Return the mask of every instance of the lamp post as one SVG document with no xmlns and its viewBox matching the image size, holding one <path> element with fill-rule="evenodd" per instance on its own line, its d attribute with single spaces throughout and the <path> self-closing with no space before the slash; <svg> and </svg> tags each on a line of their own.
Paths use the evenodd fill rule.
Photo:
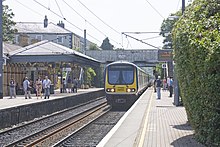
<svg viewBox="0 0 220 147">
<path fill-rule="evenodd" d="M 2 14 L 3 16 L 3 11 L 2 0 L 0 0 L 0 18 L 1 16 L 0 21 L 0 36 L 1 34 L 0 39 L 0 99 L 3 99 L 3 60 L 4 62 L 3 57 L 3 44 L 2 46 L 3 42 L 2 44 L 3 40 L 2 29 L 3 23 L 2 18 L 3 18 Z"/>
</svg>

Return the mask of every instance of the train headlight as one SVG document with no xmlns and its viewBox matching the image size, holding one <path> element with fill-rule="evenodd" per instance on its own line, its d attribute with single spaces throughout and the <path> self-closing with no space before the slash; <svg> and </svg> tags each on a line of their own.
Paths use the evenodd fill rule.
<svg viewBox="0 0 220 147">
<path fill-rule="evenodd" d="M 115 92 L 115 89 L 113 88 L 107 88 L 106 91 L 109 92 Z"/>
<path fill-rule="evenodd" d="M 133 88 L 127 88 L 126 91 L 129 92 L 135 92 L 135 89 Z"/>
</svg>

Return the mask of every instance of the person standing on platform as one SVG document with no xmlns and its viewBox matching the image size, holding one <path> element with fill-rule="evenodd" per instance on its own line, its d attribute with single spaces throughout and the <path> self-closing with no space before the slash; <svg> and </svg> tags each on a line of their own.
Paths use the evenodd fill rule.
<svg viewBox="0 0 220 147">
<path fill-rule="evenodd" d="M 167 81 L 167 88 L 169 92 L 170 81 L 170 78 L 168 76 Z"/>
<path fill-rule="evenodd" d="M 15 91 L 16 84 L 13 78 L 11 78 L 9 85 L 10 94 L 10 98 L 11 100 L 13 95 L 15 99 L 16 97 L 16 89 Z"/>
<path fill-rule="evenodd" d="M 69 76 L 67 80 L 67 88 L 69 93 L 71 93 L 72 89 L 71 91 L 72 87 L 72 80 L 70 76 Z"/>
<path fill-rule="evenodd" d="M 160 78 L 160 76 L 158 76 L 158 79 L 156 81 L 156 87 L 157 99 L 161 99 L 161 92 L 162 82 Z"/>
<path fill-rule="evenodd" d="M 62 81 L 63 86 L 62 89 L 62 93 L 66 93 L 66 81 L 64 77 Z"/>
<path fill-rule="evenodd" d="M 156 80 L 155 78 L 153 86 L 154 88 L 154 93 L 156 93 L 156 82 L 157 78 Z"/>
<path fill-rule="evenodd" d="M 167 88 L 167 81 L 165 77 L 163 80 L 163 90 L 166 90 Z"/>
<path fill-rule="evenodd" d="M 78 79 L 77 81 L 76 77 L 74 77 L 73 82 L 73 94 L 74 92 L 77 93 Z"/>
<path fill-rule="evenodd" d="M 36 86 L 35 84 L 36 90 L 36 94 L 38 100 L 39 95 L 42 99 L 42 81 L 40 77 L 39 77 L 36 82 Z"/>
<path fill-rule="evenodd" d="M 27 76 L 26 78 L 25 76 L 25 80 L 23 82 L 23 88 L 25 95 L 25 99 L 27 99 L 27 95 L 30 100 L 31 98 L 30 92 L 31 94 L 30 89 L 31 91 L 30 83 Z"/>
<path fill-rule="evenodd" d="M 51 82 L 49 78 L 48 80 L 48 76 L 45 76 L 45 78 L 43 82 L 43 87 L 44 91 L 45 99 L 48 98 L 49 100 L 50 92 L 50 88 Z"/>
<path fill-rule="evenodd" d="M 173 91 L 173 79 L 174 78 L 170 77 L 169 84 L 169 90 L 170 94 L 169 97 L 172 97 Z"/>
</svg>

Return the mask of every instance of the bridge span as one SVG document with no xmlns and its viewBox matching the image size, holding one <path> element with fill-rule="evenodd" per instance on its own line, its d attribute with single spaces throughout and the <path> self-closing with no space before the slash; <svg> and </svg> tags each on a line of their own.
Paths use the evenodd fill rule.
<svg viewBox="0 0 220 147">
<path fill-rule="evenodd" d="M 124 60 L 135 63 L 136 64 L 139 66 L 148 67 L 154 67 L 159 62 L 172 62 L 173 55 L 172 54 L 172 49 L 165 49 L 161 50 L 157 49 L 150 49 L 138 50 L 132 49 L 134 50 L 86 50 L 85 54 L 103 63 L 109 63 L 114 61 L 123 60 Z"/>
</svg>

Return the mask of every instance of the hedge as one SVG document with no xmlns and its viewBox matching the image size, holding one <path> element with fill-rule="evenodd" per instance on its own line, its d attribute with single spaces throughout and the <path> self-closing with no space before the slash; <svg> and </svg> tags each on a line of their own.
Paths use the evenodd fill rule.
<svg viewBox="0 0 220 147">
<path fill-rule="evenodd" d="M 172 31 L 172 35 L 174 52 L 174 57 L 176 68 L 176 73 L 180 86 L 181 95 L 187 114 L 189 121 L 195 131 L 195 135 L 198 141 L 209 146 L 220 146 L 220 0 L 195 0 L 185 11 L 184 14 L 175 25 Z"/>
</svg>

